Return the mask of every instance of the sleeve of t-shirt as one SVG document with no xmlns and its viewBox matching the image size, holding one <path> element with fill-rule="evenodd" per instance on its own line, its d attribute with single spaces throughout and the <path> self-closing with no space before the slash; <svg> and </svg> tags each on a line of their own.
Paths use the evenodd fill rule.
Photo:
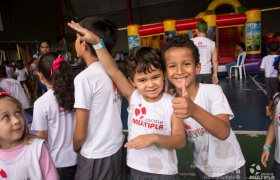
<svg viewBox="0 0 280 180">
<path fill-rule="evenodd" d="M 47 119 L 44 109 L 39 103 L 35 101 L 34 106 L 33 117 L 33 121 L 31 126 L 31 130 L 39 131 L 43 131 L 48 130 L 48 126 Z"/>
<path fill-rule="evenodd" d="M 75 91 L 75 99 L 74 108 L 78 108 L 90 110 L 92 98 L 93 90 L 92 86 L 93 86 L 90 80 L 87 79 L 89 78 L 83 77 L 78 75 L 75 79 L 74 81 Z"/>
<path fill-rule="evenodd" d="M 59 178 L 53 161 L 51 156 L 45 143 L 43 143 L 41 152 L 41 156 L 39 161 L 42 174 L 45 180 L 58 180 Z"/>
<path fill-rule="evenodd" d="M 260 68 L 265 69 L 265 57 L 264 57 L 261 62 Z"/>
<path fill-rule="evenodd" d="M 234 115 L 231 109 L 227 99 L 223 92 L 222 88 L 218 85 L 214 85 L 211 89 L 209 93 L 210 95 L 210 100 L 211 114 L 215 115 L 213 116 L 220 114 L 228 114 L 230 120 L 234 118 Z"/>
</svg>

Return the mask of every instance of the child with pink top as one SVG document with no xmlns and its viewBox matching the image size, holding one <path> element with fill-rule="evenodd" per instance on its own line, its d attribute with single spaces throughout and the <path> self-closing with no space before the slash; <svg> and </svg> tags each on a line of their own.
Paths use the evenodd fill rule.
<svg viewBox="0 0 280 180">
<path fill-rule="evenodd" d="M 40 139 L 33 135 L 31 135 L 28 127 L 27 122 L 23 114 L 21 103 L 16 99 L 12 97 L 6 92 L 0 92 L 0 128 L 1 126 L 0 135 L 0 179 L 4 178 L 11 179 L 36 179 L 55 180 L 59 179 L 52 159 L 48 151 L 47 146 L 43 139 Z"/>
</svg>

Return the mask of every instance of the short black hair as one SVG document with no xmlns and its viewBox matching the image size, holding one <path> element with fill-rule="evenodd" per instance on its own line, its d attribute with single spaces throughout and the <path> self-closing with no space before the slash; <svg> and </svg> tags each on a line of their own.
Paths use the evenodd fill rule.
<svg viewBox="0 0 280 180">
<path fill-rule="evenodd" d="M 278 42 L 274 41 L 273 41 L 269 43 L 268 47 L 270 52 L 277 52 L 279 50 L 279 46 Z"/>
<path fill-rule="evenodd" d="M 0 78 L 6 78 L 7 76 L 6 70 L 5 66 L 1 65 L 0 66 Z"/>
<path fill-rule="evenodd" d="M 100 16 L 91 16 L 93 17 L 88 17 L 79 22 L 80 25 L 90 31 L 97 35 L 98 37 L 104 41 L 105 46 L 110 53 L 111 51 L 115 45 L 118 38 L 118 30 L 115 24 L 112 22 L 107 18 Z M 96 56 L 97 56 L 95 51 L 91 44 L 89 43 L 87 43 L 91 49 L 93 55 Z M 80 34 L 81 36 L 83 35 L 81 34 Z"/>
<path fill-rule="evenodd" d="M 245 43 L 244 42 L 240 42 L 236 44 L 241 47 L 243 50 L 244 51 L 246 51 Z"/>
<path fill-rule="evenodd" d="M 161 51 L 161 55 L 165 65 L 165 55 L 166 51 L 167 51 L 172 48 L 187 48 L 191 50 L 192 54 L 194 59 L 195 65 L 199 64 L 200 60 L 199 59 L 199 51 L 197 47 L 192 40 L 188 39 L 190 38 L 186 36 L 175 36 L 175 37 L 168 39 L 167 40 L 164 45 Z"/>
</svg>

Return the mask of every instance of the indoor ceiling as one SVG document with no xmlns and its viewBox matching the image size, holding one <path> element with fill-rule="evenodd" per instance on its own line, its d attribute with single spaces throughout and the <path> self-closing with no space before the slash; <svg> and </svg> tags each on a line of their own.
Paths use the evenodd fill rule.
<svg viewBox="0 0 280 180">
<path fill-rule="evenodd" d="M 165 19 L 172 18 L 177 20 L 193 18 L 200 12 L 204 12 L 212 1 L 213 0 L 131 0 L 131 4 L 133 17 L 133 23 L 141 25 L 163 22 Z M 110 19 L 117 24 L 119 28 L 127 27 L 128 23 L 127 8 L 126 2 L 130 0 L 62 0 L 62 14 L 64 22 L 68 22 L 73 19 L 78 21 L 86 17 L 91 16 L 104 16 Z M 265 9 L 266 8 L 280 7 L 280 0 L 238 0 L 246 9 L 255 8 Z"/>
</svg>

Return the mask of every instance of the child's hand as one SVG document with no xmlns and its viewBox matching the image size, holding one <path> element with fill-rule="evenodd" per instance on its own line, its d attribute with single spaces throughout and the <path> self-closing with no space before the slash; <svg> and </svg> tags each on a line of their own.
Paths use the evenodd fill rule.
<svg viewBox="0 0 280 180">
<path fill-rule="evenodd" d="M 156 135 L 154 134 L 146 134 L 138 136 L 127 142 L 124 146 L 125 147 L 131 149 L 132 149 L 132 148 L 136 150 L 141 149 L 145 147 L 147 147 L 155 143 L 156 139 L 155 141 Z"/>
<path fill-rule="evenodd" d="M 90 31 L 84 28 L 77 23 L 76 23 L 73 21 L 72 21 L 67 25 L 69 26 L 76 31 L 82 34 L 82 36 L 79 36 L 79 37 L 81 41 L 85 41 L 92 44 L 97 44 L 101 42 L 100 38 Z"/>
<path fill-rule="evenodd" d="M 185 119 L 189 117 L 193 116 L 193 114 L 195 109 L 195 105 L 193 101 L 191 100 L 189 95 L 187 91 L 185 80 L 184 78 L 182 81 L 182 97 L 176 97 L 172 100 L 173 106 L 172 106 L 174 111 L 172 112 L 175 114 L 177 118 L 181 119 Z"/>
<path fill-rule="evenodd" d="M 269 156 L 270 152 L 267 150 L 263 150 L 261 158 L 261 161 L 264 167 L 267 167 L 267 163 Z"/>
</svg>

